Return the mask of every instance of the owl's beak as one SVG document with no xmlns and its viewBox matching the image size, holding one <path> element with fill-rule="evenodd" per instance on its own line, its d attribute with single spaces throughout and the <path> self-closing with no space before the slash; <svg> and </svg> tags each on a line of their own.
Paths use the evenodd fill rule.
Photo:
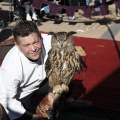
<svg viewBox="0 0 120 120">
<path fill-rule="evenodd" d="M 59 42 L 58 45 L 60 48 L 63 47 L 63 42 Z"/>
</svg>

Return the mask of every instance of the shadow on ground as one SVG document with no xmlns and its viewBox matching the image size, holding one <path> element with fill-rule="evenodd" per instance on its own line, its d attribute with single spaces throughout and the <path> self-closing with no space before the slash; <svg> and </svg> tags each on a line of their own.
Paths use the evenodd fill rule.
<svg viewBox="0 0 120 120">
<path fill-rule="evenodd" d="M 4 42 L 3 41 L 8 39 L 12 34 L 12 29 L 8 27 L 9 18 L 10 12 L 6 10 L 0 10 L 0 20 L 1 18 L 4 22 L 4 26 L 5 27 L 1 28 L 0 37 L 0 42 Z"/>
<path fill-rule="evenodd" d="M 12 29 L 3 29 L 0 33 L 0 42 L 4 42 L 3 41 L 8 39 L 12 34 Z"/>
</svg>

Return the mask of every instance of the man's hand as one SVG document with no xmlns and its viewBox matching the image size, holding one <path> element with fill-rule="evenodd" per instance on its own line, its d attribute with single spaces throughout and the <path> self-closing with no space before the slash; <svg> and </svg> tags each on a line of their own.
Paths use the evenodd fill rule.
<svg viewBox="0 0 120 120">
<path fill-rule="evenodd" d="M 45 118 L 41 117 L 36 114 L 33 114 L 32 120 L 48 120 Z"/>
<path fill-rule="evenodd" d="M 48 120 L 51 116 L 51 110 L 53 106 L 54 96 L 54 94 L 52 93 L 50 93 L 45 96 L 44 97 L 40 102 L 36 109 L 36 113 L 38 116 L 42 116 L 44 118 L 48 118 Z M 34 117 L 34 116 L 33 115 L 33 117 Z M 36 116 L 35 117 L 36 119 Z M 39 119 L 38 118 L 38 120 L 39 120 Z"/>
<path fill-rule="evenodd" d="M 54 94 L 52 93 L 48 93 L 48 100 L 51 106 L 53 106 L 54 98 Z"/>
</svg>

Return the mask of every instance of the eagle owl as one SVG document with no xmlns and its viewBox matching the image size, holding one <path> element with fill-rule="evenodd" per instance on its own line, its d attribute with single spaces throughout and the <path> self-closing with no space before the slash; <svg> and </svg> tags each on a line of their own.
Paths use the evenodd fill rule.
<svg viewBox="0 0 120 120">
<path fill-rule="evenodd" d="M 52 32 L 48 33 L 52 35 L 51 46 L 51 48 L 49 52 L 48 53 L 48 57 L 45 64 L 45 68 L 46 74 L 49 80 L 49 85 L 52 89 L 53 94 L 54 92 L 55 98 L 57 98 L 63 93 L 65 93 L 69 91 L 69 87 L 68 87 L 75 73 L 80 71 L 80 56 L 76 49 L 75 50 L 74 41 L 72 35 L 73 34 L 75 34 L 76 33 L 72 31 L 70 32 L 58 32 L 56 33 Z"/>
</svg>

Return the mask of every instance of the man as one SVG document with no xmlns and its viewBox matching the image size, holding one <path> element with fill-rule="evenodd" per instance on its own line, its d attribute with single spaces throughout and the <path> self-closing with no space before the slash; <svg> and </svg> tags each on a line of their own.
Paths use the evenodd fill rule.
<svg viewBox="0 0 120 120">
<path fill-rule="evenodd" d="M 22 21 L 13 28 L 13 34 L 15 42 L 15 46 L 8 52 L 1 66 L 0 71 L 0 102 L 4 108 L 9 117 L 8 119 L 4 111 L 2 120 L 41 120 L 44 119 L 40 117 L 35 113 L 36 107 L 39 103 L 42 98 L 48 93 L 48 81 L 44 80 L 46 76 L 45 69 L 44 65 L 46 60 L 48 51 L 51 47 L 51 36 L 46 34 L 40 34 L 38 29 L 36 25 L 33 22 L 29 21 Z M 48 100 L 52 105 L 54 97 L 52 93 L 48 94 Z"/>
</svg>

